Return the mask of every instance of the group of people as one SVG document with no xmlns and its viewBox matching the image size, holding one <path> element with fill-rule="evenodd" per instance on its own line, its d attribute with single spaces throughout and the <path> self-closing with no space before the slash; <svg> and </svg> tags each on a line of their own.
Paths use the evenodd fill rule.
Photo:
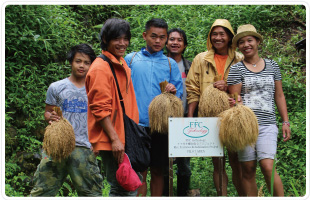
<svg viewBox="0 0 310 200">
<path fill-rule="evenodd" d="M 69 157 L 58 163 L 43 152 L 41 161 L 34 176 L 35 185 L 31 192 L 30 196 L 56 196 L 68 173 L 79 196 L 102 196 L 103 177 L 100 173 L 96 157 L 100 156 L 105 169 L 105 176 L 111 187 L 109 196 L 146 196 L 147 190 L 146 182 L 148 171 L 136 172 L 143 183 L 141 187 L 135 191 L 127 191 L 117 182 L 116 173 L 119 164 L 123 162 L 125 150 L 125 135 L 123 119 L 123 111 L 120 101 L 124 104 L 126 115 L 136 122 L 150 134 L 151 138 L 150 188 L 151 196 L 168 196 L 167 172 L 169 163 L 168 152 L 168 133 L 164 134 L 150 131 L 149 122 L 148 107 L 154 97 L 161 94 L 159 82 L 168 81 L 165 91 L 173 94 L 182 99 L 184 108 L 184 117 L 199 117 L 197 110 L 200 98 L 205 88 L 211 84 L 219 90 L 239 94 L 239 101 L 252 109 L 258 118 L 259 128 L 259 135 L 255 148 L 249 147 L 239 152 L 228 152 L 229 162 L 233 171 L 232 179 L 239 196 L 257 196 L 257 188 L 255 180 L 257 160 L 260 165 L 269 190 L 273 164 L 276 152 L 278 129 L 276 125 L 274 102 L 277 106 L 283 121 L 282 126 L 284 141 L 290 140 L 290 131 L 286 104 L 281 82 L 281 74 L 277 63 L 269 59 L 264 59 L 259 56 L 258 47 L 264 40 L 252 25 L 248 24 L 239 27 L 236 36 L 228 20 L 224 19 L 217 19 L 212 25 L 207 38 L 207 51 L 197 54 L 192 63 L 184 58 L 183 54 L 188 44 L 185 32 L 181 28 L 168 29 L 167 23 L 162 19 L 152 19 L 147 22 L 142 36 L 146 44 L 140 51 L 130 53 L 125 56 L 126 49 L 130 43 L 131 35 L 129 22 L 121 19 L 111 18 L 105 22 L 100 32 L 101 53 L 109 59 L 115 72 L 118 82 L 116 83 L 108 62 L 96 57 L 92 48 L 86 44 L 75 45 L 67 55 L 72 68 L 70 77 L 51 84 L 46 94 L 45 120 L 50 123 L 57 123 L 59 116 L 52 110 L 56 106 L 61 107 L 64 116 L 73 126 L 76 138 L 76 147 Z M 190 165 L 190 158 L 176 158 L 177 169 L 177 196 L 185 196 L 190 187 L 191 170 Z M 222 194 L 220 194 L 220 172 L 218 166 L 220 158 L 212 158 L 214 168 L 213 179 L 218 195 L 226 196 L 228 177 L 224 171 Z M 279 176 L 275 171 L 274 184 L 274 196 L 284 196 L 283 186 Z M 221 74 L 222 80 L 214 82 L 214 77 Z M 235 99 L 229 99 L 231 105 L 235 104 Z M 162 51 L 166 46 L 167 56 Z M 118 86 L 123 100 L 118 95 Z M 238 46 L 240 53 L 236 52 Z"/>
</svg>

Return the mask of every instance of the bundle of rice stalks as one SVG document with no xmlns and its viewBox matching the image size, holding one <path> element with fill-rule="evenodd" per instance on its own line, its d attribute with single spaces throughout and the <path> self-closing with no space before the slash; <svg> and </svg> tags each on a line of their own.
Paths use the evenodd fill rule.
<svg viewBox="0 0 310 200">
<path fill-rule="evenodd" d="M 54 109 L 58 116 L 62 117 L 61 118 L 58 122 L 53 122 L 49 125 L 46 127 L 44 137 L 43 144 L 43 148 L 45 151 L 47 155 L 51 156 L 54 161 L 59 161 L 59 162 L 63 159 L 69 156 L 74 149 L 75 147 L 75 137 L 74 130 L 72 126 L 69 121 L 62 116 L 62 112 L 59 107 L 54 107 Z"/>
<path fill-rule="evenodd" d="M 202 117 L 216 117 L 222 112 L 230 108 L 228 98 L 228 94 L 225 92 L 213 87 L 213 83 L 205 89 L 200 98 L 199 104 L 198 106 L 199 116 Z M 221 77 L 215 77 L 215 82 L 221 79 Z"/>
<path fill-rule="evenodd" d="M 183 105 L 181 99 L 170 93 L 164 92 L 165 88 L 168 83 L 167 81 L 160 83 L 160 86 L 162 93 L 154 98 L 150 104 L 149 107 L 149 119 L 151 131 L 152 132 L 156 131 L 163 134 L 167 134 L 168 132 L 168 118 L 171 117 L 183 117 L 184 112 L 183 107 Z"/>
<path fill-rule="evenodd" d="M 219 114 L 219 123 L 220 121 L 219 132 L 220 141 L 229 151 L 236 151 L 243 150 L 247 145 L 254 146 L 256 142 L 258 135 L 258 122 L 256 116 L 252 110 L 246 106 L 238 104 L 237 105 Z"/>
</svg>

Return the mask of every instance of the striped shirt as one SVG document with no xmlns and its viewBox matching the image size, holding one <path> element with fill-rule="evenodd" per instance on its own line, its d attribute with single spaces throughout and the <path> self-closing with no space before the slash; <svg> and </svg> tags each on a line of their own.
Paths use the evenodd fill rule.
<svg viewBox="0 0 310 200">
<path fill-rule="evenodd" d="M 275 91 L 275 81 L 281 80 L 281 73 L 278 65 L 275 61 L 268 59 L 264 59 L 265 63 L 265 66 L 263 70 L 259 72 L 252 72 L 246 67 L 242 61 L 239 62 L 232 66 L 231 66 L 228 77 L 227 82 L 228 85 L 235 85 L 240 83 L 242 84 L 241 95 L 243 104 L 251 108 L 257 117 L 259 125 L 263 125 L 276 124 L 275 107 L 274 97 Z"/>
</svg>

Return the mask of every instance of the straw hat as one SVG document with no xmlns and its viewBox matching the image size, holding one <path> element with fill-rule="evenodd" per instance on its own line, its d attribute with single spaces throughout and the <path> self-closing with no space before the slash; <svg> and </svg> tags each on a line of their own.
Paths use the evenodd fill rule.
<svg viewBox="0 0 310 200">
<path fill-rule="evenodd" d="M 263 40 L 263 37 L 258 33 L 257 33 L 256 29 L 253 25 L 249 24 L 245 24 L 247 25 L 242 25 L 238 27 L 237 33 L 234 37 L 232 41 L 233 45 L 237 46 L 237 44 L 238 40 L 242 38 L 242 37 L 249 36 L 253 36 L 257 37 L 260 41 L 262 44 Z"/>
</svg>

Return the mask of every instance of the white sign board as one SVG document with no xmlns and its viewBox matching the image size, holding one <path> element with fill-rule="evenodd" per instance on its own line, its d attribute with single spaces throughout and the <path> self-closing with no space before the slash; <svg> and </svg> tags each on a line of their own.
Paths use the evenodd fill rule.
<svg viewBox="0 0 310 200">
<path fill-rule="evenodd" d="M 223 147 L 220 142 L 219 137 L 218 117 L 208 117 L 202 118 L 198 118 L 169 118 L 169 157 L 223 157 Z"/>
</svg>

